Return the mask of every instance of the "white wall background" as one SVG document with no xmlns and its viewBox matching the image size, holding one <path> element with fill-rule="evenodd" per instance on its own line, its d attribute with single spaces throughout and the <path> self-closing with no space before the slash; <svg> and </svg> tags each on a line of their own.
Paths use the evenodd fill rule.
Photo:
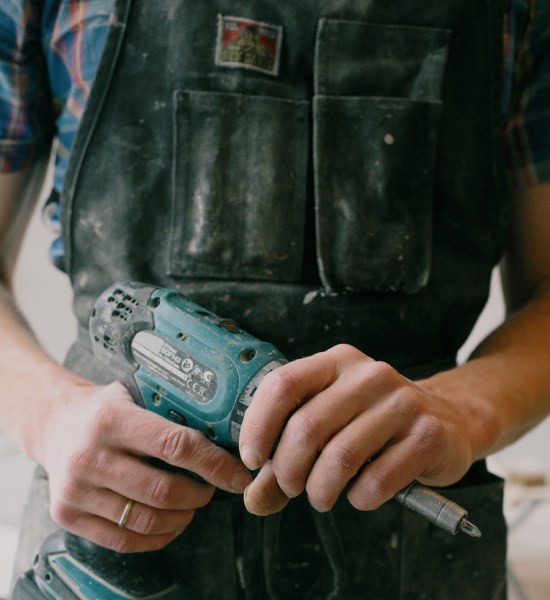
<svg viewBox="0 0 550 600">
<path fill-rule="evenodd" d="M 41 208 L 46 198 L 41 197 L 38 202 L 25 237 L 17 262 L 14 281 L 15 294 L 19 305 L 42 345 L 55 359 L 61 362 L 76 333 L 76 321 L 71 310 L 71 294 L 68 278 L 54 267 L 48 259 L 48 248 L 54 237 L 45 225 L 41 217 Z"/>
</svg>

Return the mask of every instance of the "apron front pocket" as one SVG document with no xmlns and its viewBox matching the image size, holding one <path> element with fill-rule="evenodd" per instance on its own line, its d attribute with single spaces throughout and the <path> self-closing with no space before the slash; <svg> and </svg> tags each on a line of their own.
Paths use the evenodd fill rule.
<svg viewBox="0 0 550 600">
<path fill-rule="evenodd" d="M 315 201 L 316 209 L 317 253 L 321 278 L 327 290 L 416 292 L 428 283 L 431 267 L 433 198 L 439 123 L 442 109 L 441 89 L 449 39 L 448 30 L 327 20 L 322 20 L 318 28 L 315 68 L 315 95 L 313 108 Z"/>
<path fill-rule="evenodd" d="M 192 277 L 293 281 L 300 278 L 302 270 L 309 118 L 310 103 L 274 97 L 208 92 L 178 91 L 175 95 L 175 139 L 172 201 L 173 211 L 169 264 L 170 275 Z"/>
<path fill-rule="evenodd" d="M 324 285 L 330 289 L 371 290 L 415 292 L 427 283 L 431 265 L 433 168 L 436 144 L 435 128 L 440 110 L 439 104 L 389 98 L 367 98 L 317 97 L 314 104 L 317 226 L 320 269 Z"/>
</svg>

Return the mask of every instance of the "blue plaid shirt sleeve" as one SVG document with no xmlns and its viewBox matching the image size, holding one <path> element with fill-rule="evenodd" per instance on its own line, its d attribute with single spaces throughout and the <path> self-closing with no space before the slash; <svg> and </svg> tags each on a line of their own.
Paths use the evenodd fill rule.
<svg viewBox="0 0 550 600">
<path fill-rule="evenodd" d="M 504 132 L 504 138 L 508 167 L 515 186 L 521 189 L 550 181 L 550 0 L 514 0 L 510 18 L 510 26 L 505 47 L 505 82 L 509 85 L 505 90 L 505 112 L 507 116 Z"/>
<path fill-rule="evenodd" d="M 46 63 L 42 50 L 39 9 L 35 3 L 26 0 L 22 2 L 4 2 L 0 14 L 0 172 L 9 172 L 21 170 L 49 148 L 54 132 L 53 104 L 49 91 Z"/>
<path fill-rule="evenodd" d="M 19 170 L 49 148 L 54 134 L 57 140 L 54 179 L 55 190 L 61 191 L 73 141 L 86 105 L 105 42 L 114 0 L 8 0 L 0 4 L 0 136 L 0 172 Z"/>
</svg>

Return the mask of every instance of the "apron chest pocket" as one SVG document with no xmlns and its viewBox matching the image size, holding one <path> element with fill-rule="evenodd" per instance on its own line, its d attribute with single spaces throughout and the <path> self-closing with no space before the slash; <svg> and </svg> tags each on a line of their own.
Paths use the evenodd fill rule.
<svg viewBox="0 0 550 600">
<path fill-rule="evenodd" d="M 439 121 L 442 107 L 441 88 L 449 38 L 448 30 L 327 20 L 322 20 L 318 29 L 315 65 L 315 96 L 313 109 L 317 247 L 320 272 L 325 288 L 332 290 L 416 292 L 428 282 L 431 266 L 433 189 Z"/>
<path fill-rule="evenodd" d="M 293 281 L 301 278 L 302 266 L 309 117 L 310 104 L 281 98 L 210 92 L 179 91 L 174 94 L 175 137 L 172 196 L 172 237 L 170 245 L 169 267 L 171 275 L 202 278 L 218 278 Z"/>
</svg>

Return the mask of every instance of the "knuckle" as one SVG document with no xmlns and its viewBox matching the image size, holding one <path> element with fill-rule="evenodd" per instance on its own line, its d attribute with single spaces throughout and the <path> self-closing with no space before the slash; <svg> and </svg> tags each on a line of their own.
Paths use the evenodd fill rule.
<svg viewBox="0 0 550 600">
<path fill-rule="evenodd" d="M 171 427 L 157 438 L 159 458 L 171 464 L 176 464 L 180 461 L 188 456 L 193 450 L 196 436 L 192 435 L 196 432 L 184 427 Z"/>
<path fill-rule="evenodd" d="M 52 520 L 60 526 L 66 529 L 70 529 L 72 525 L 73 521 L 73 516 L 72 512 L 65 503 L 58 501 L 52 501 L 49 512 Z"/>
<path fill-rule="evenodd" d="M 366 356 L 355 347 L 349 344 L 343 343 L 339 343 L 327 351 L 333 354 L 337 360 L 347 361 L 360 358 L 364 358 Z"/>
<path fill-rule="evenodd" d="M 318 421 L 311 416 L 307 410 L 303 409 L 293 414 L 285 426 L 284 435 L 294 444 L 300 447 L 307 447 L 313 445 L 317 445 L 320 431 L 320 425 Z"/>
<path fill-rule="evenodd" d="M 135 520 L 133 530 L 144 535 L 149 535 L 154 533 L 158 530 L 159 524 L 159 513 L 151 507 L 143 506 L 137 515 Z"/>
<path fill-rule="evenodd" d="M 136 551 L 136 547 L 134 539 L 129 532 L 122 532 L 117 535 L 113 537 L 107 545 L 110 549 L 117 553 L 124 554 L 132 553 Z"/>
<path fill-rule="evenodd" d="M 357 451 L 345 446 L 333 444 L 329 444 L 324 451 L 327 455 L 328 463 L 332 472 L 335 472 L 340 475 L 345 475 L 349 478 L 353 477 L 361 466 L 364 461 Z"/>
<path fill-rule="evenodd" d="M 416 423 L 421 416 L 426 413 L 426 402 L 425 397 L 416 385 L 407 380 L 396 371 L 394 383 L 389 386 L 388 394 L 386 396 L 386 404 L 392 413 L 405 419 L 403 422 Z"/>
<path fill-rule="evenodd" d="M 358 510 L 367 511 L 374 510 L 378 508 L 391 497 L 391 485 L 388 480 L 375 474 L 370 474 L 368 481 L 368 486 L 364 487 L 362 494 L 353 494 L 352 490 L 348 494 L 348 499 L 354 508 Z"/>
<path fill-rule="evenodd" d="M 389 364 L 383 361 L 377 361 L 372 363 L 371 363 L 370 367 L 373 379 L 379 382 L 388 384 L 397 383 L 401 377 L 399 373 Z"/>
<path fill-rule="evenodd" d="M 68 460 L 68 471 L 71 476 L 76 478 L 81 474 L 95 469 L 96 461 L 96 453 L 93 451 L 91 446 L 84 446 L 73 451 Z"/>
<path fill-rule="evenodd" d="M 417 430 L 417 434 L 419 438 L 419 449 L 428 449 L 432 452 L 436 452 L 444 448 L 447 442 L 447 433 L 444 424 L 436 417 L 432 415 L 425 415 L 420 419 Z"/>
<path fill-rule="evenodd" d="M 354 376 L 359 386 L 365 389 L 378 390 L 382 391 L 392 389 L 399 389 L 400 379 L 400 375 L 392 366 L 385 362 L 368 360 L 364 360 L 354 365 Z"/>
<path fill-rule="evenodd" d="M 112 430 L 117 422 L 117 412 L 114 407 L 105 402 L 99 402 L 93 414 L 93 417 L 89 424 L 87 434 L 92 443 L 96 443 L 105 437 L 106 433 Z"/>
<path fill-rule="evenodd" d="M 80 487 L 78 483 L 75 479 L 71 477 L 67 477 L 60 483 L 57 497 L 59 502 L 70 504 L 76 502 L 80 497 Z"/>
<path fill-rule="evenodd" d="M 91 473 L 96 473 L 105 472 L 108 468 L 109 459 L 107 453 L 88 444 L 86 444 L 74 450 L 68 457 L 66 465 L 66 481 L 67 485 L 71 481 L 77 482 L 81 480 L 86 480 Z"/>
<path fill-rule="evenodd" d="M 171 480 L 167 477 L 161 474 L 151 488 L 150 496 L 154 506 L 163 507 L 167 505 L 172 497 L 174 492 L 174 487 Z"/>
<path fill-rule="evenodd" d="M 342 343 L 333 347 L 326 352 L 330 353 L 337 364 L 343 367 L 348 366 L 353 366 L 354 369 L 359 369 L 363 368 L 367 370 L 372 368 L 372 366 L 377 364 L 376 361 L 356 347 L 346 343 Z"/>
<path fill-rule="evenodd" d="M 393 414 L 402 416 L 403 417 L 411 417 L 417 413 L 419 408 L 417 396 L 411 392 L 408 388 L 403 388 L 392 395 L 389 400 L 391 409 Z"/>
<path fill-rule="evenodd" d="M 275 397 L 289 395 L 295 386 L 296 378 L 292 370 L 284 367 L 282 367 L 267 374 L 265 378 L 265 387 L 270 390 L 272 395 L 277 396 Z"/>
</svg>

